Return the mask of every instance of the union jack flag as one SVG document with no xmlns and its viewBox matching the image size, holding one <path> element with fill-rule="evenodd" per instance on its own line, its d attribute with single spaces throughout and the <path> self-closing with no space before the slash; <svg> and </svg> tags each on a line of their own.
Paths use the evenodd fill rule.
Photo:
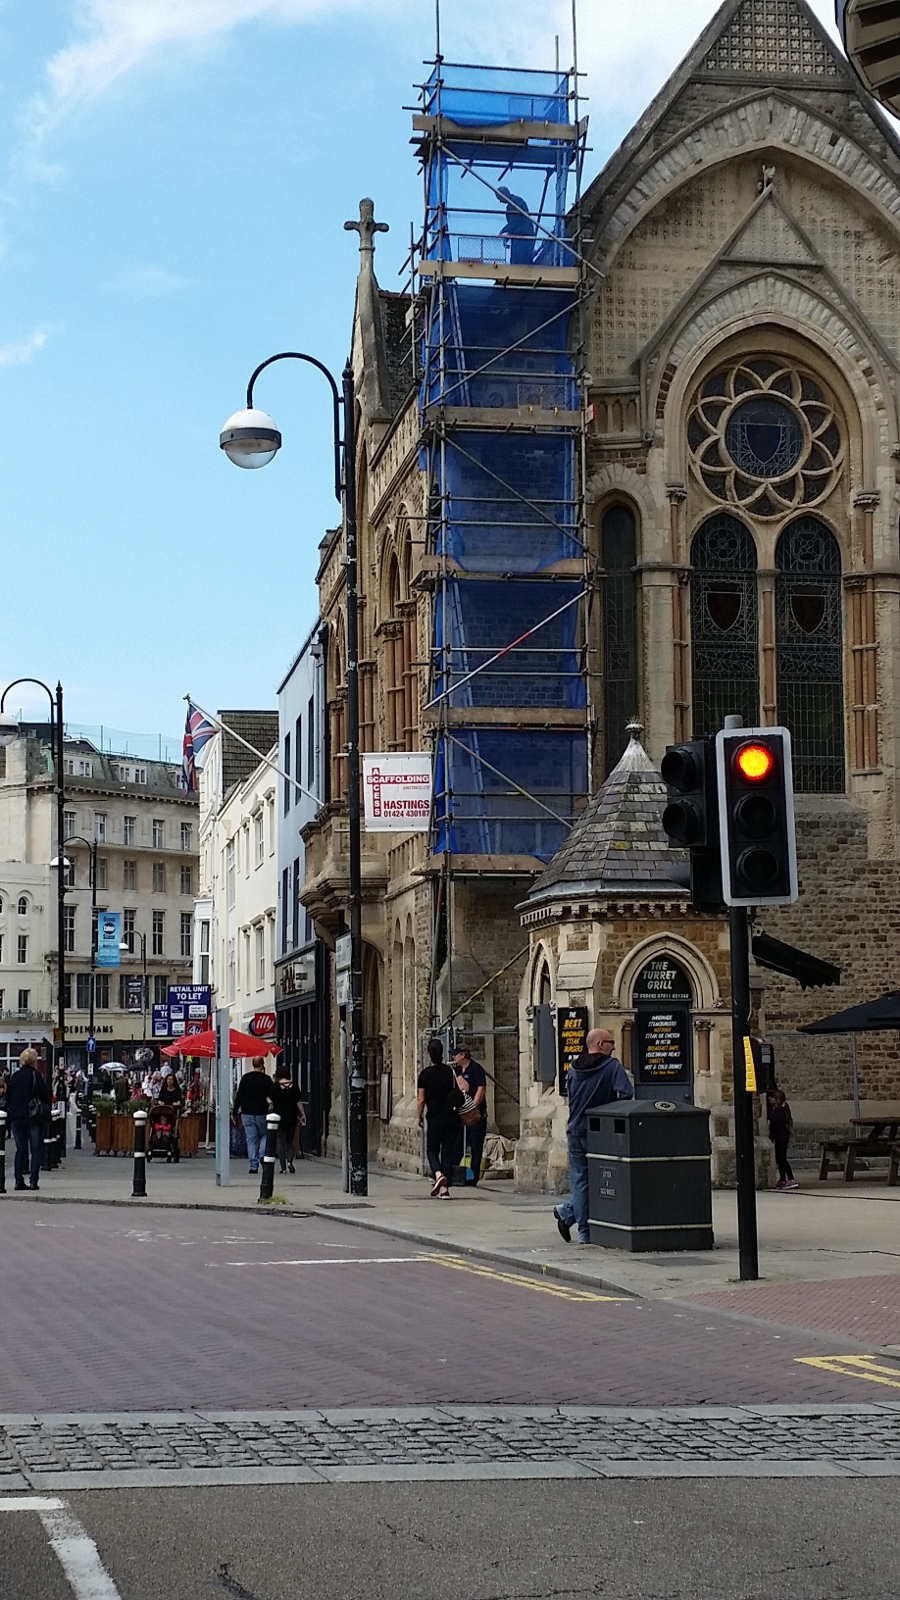
<svg viewBox="0 0 900 1600">
<path fill-rule="evenodd" d="M 209 740 L 217 731 L 216 726 L 188 700 L 183 746 L 182 786 L 186 793 L 195 792 L 197 787 L 196 776 L 196 760 Z"/>
</svg>

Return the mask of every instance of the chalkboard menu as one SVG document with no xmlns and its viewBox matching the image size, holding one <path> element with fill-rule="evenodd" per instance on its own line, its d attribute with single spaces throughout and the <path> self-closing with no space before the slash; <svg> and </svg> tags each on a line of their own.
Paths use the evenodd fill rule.
<svg viewBox="0 0 900 1600">
<path fill-rule="evenodd" d="M 691 1085 L 690 1018 L 691 992 L 689 982 L 681 969 L 667 957 L 659 957 L 648 963 L 639 976 L 633 994 L 636 1016 L 637 1048 L 636 1083 L 657 1090 L 670 1086 L 687 1086 Z"/>
<path fill-rule="evenodd" d="M 569 1068 L 576 1062 L 584 1050 L 588 1027 L 588 1009 L 584 1007 L 559 1008 L 557 1015 L 557 1022 L 559 1049 L 559 1093 L 566 1095 L 566 1079 Z"/>
</svg>

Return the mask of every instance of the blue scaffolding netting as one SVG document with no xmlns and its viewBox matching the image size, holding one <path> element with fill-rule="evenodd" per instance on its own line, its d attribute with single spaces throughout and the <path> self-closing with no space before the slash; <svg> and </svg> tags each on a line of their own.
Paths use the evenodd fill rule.
<svg viewBox="0 0 900 1600">
<path fill-rule="evenodd" d="M 419 264 L 424 310 L 421 339 L 421 462 L 430 484 L 429 547 L 440 560 L 433 625 L 434 701 L 439 707 L 434 845 L 437 852 L 549 858 L 560 845 L 588 788 L 586 685 L 583 642 L 584 547 L 579 479 L 581 428 L 578 315 L 582 285 L 572 204 L 580 179 L 585 130 L 578 120 L 576 75 L 438 63 L 423 89 L 420 119 L 426 209 Z"/>
</svg>

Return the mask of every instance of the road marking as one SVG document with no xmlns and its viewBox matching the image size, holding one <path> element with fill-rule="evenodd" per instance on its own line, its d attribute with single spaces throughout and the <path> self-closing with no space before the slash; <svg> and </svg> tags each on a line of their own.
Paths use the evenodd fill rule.
<svg viewBox="0 0 900 1600">
<path fill-rule="evenodd" d="M 531 1290 L 565 1300 L 584 1303 L 613 1302 L 624 1303 L 630 1296 L 604 1294 L 567 1285 L 558 1281 L 501 1271 L 493 1267 L 448 1254 L 433 1254 L 422 1258 L 435 1264 L 470 1273 L 502 1283 Z"/>
<path fill-rule="evenodd" d="M 54 1497 L 22 1497 L 0 1499 L 0 1511 L 36 1511 L 47 1534 L 50 1545 L 57 1557 L 76 1600 L 121 1600 L 119 1591 L 102 1563 L 97 1546 L 63 1500 Z"/>
<path fill-rule="evenodd" d="M 213 1262 L 206 1263 L 207 1266 L 247 1267 L 281 1267 L 319 1265 L 397 1264 L 419 1263 L 432 1259 L 429 1255 L 421 1254 L 416 1256 L 373 1258 L 360 1257 L 348 1258 L 317 1258 Z"/>
<path fill-rule="evenodd" d="M 900 1389 L 900 1368 L 881 1365 L 874 1357 L 862 1355 L 795 1358 L 799 1364 L 805 1364 L 828 1372 L 862 1379 L 894 1388 Z"/>
</svg>

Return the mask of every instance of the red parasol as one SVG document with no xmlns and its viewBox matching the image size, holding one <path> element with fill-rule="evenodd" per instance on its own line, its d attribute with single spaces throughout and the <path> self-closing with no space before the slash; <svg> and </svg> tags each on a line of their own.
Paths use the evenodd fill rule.
<svg viewBox="0 0 900 1600">
<path fill-rule="evenodd" d="M 211 1028 L 203 1032 L 191 1035 L 185 1034 L 161 1050 L 161 1054 L 167 1057 L 183 1056 L 216 1057 L 216 1032 Z M 275 1043 L 260 1039 L 234 1029 L 229 1030 L 229 1055 L 233 1058 L 275 1055 L 281 1052 L 281 1047 Z"/>
</svg>

